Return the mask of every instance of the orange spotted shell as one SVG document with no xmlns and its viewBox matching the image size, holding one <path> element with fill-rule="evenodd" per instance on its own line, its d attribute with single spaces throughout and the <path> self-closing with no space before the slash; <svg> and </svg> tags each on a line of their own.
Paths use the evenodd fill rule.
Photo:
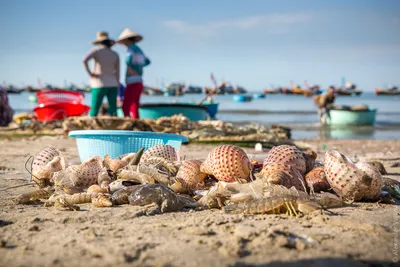
<svg viewBox="0 0 400 267">
<path fill-rule="evenodd" d="M 290 165 L 285 165 L 277 163 L 272 163 L 265 166 L 261 172 L 262 177 L 267 183 L 280 185 L 284 186 L 288 188 L 294 187 L 298 190 L 305 191 L 305 182 L 301 173 L 297 169 Z"/>
<path fill-rule="evenodd" d="M 279 145 L 281 146 L 276 146 L 271 149 L 267 154 L 264 160 L 263 165 L 264 167 L 271 164 L 275 163 L 285 165 L 289 165 L 297 169 L 301 174 L 305 174 L 307 168 L 305 159 L 302 152 L 294 146 L 286 145 Z"/>
<path fill-rule="evenodd" d="M 202 187 L 207 176 L 207 174 L 200 171 L 200 167 L 202 163 L 201 161 L 197 160 L 188 160 L 184 162 L 180 168 L 176 176 L 176 179 L 181 183 L 184 188 L 188 189 L 195 190 Z"/>
<path fill-rule="evenodd" d="M 353 201 L 368 200 L 376 200 L 379 196 L 383 184 L 382 177 L 377 169 L 367 163 L 354 164 L 349 158 L 336 151 L 327 151 L 325 157 L 324 169 L 329 183 L 335 192 L 345 200 Z"/>
<path fill-rule="evenodd" d="M 154 146 L 150 148 L 144 152 L 141 158 L 141 163 L 145 163 L 147 159 L 154 157 L 160 157 L 165 159 L 169 161 L 179 161 L 180 157 L 179 153 L 176 149 L 169 145 L 160 144 Z"/>
<path fill-rule="evenodd" d="M 328 191 L 330 188 L 330 186 L 326 178 L 326 175 L 323 167 L 316 167 L 306 174 L 305 179 L 308 188 L 313 188 L 314 192 Z"/>
<path fill-rule="evenodd" d="M 229 182 L 233 182 L 238 179 L 245 180 L 249 177 L 251 170 L 251 163 L 248 157 L 244 151 L 240 148 L 233 145 L 221 145 L 214 148 L 209 154 L 206 159 L 202 164 L 200 170 L 205 173 L 215 176 L 215 178 L 221 181 Z"/>
</svg>

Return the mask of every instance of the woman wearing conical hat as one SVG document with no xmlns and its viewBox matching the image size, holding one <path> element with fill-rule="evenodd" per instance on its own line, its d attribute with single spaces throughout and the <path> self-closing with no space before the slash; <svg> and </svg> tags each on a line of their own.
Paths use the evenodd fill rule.
<svg viewBox="0 0 400 267">
<path fill-rule="evenodd" d="M 139 118 L 140 96 L 143 90 L 143 82 L 142 78 L 143 72 L 143 68 L 150 64 L 150 60 L 145 56 L 143 52 L 137 44 L 137 43 L 143 39 L 143 37 L 137 33 L 127 28 L 126 27 L 120 35 L 117 40 L 118 43 L 123 45 L 127 47 L 128 51 L 128 55 L 125 60 L 127 66 L 126 77 L 126 86 L 124 94 L 124 99 L 122 107 L 125 117 Z"/>
<path fill-rule="evenodd" d="M 117 108 L 117 97 L 119 85 L 120 67 L 120 63 L 118 54 L 110 48 L 115 44 L 115 41 L 109 38 L 108 33 L 104 32 L 98 32 L 95 40 L 91 43 L 97 46 L 85 56 L 83 62 L 86 70 L 90 77 L 90 81 L 92 96 L 92 101 L 90 115 L 93 116 L 97 116 L 103 100 L 104 96 L 107 96 L 108 104 L 108 113 L 112 116 L 116 116 Z M 91 60 L 95 61 L 93 70 L 90 69 L 88 63 Z"/>
</svg>

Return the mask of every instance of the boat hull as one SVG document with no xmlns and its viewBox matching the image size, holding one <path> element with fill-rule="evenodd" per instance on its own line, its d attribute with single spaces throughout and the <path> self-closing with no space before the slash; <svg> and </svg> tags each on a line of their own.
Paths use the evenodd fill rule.
<svg viewBox="0 0 400 267">
<path fill-rule="evenodd" d="M 329 113 L 327 120 L 328 125 L 372 125 L 375 123 L 376 115 L 376 109 L 371 109 L 373 110 L 362 110 L 358 111 L 352 110 L 330 110 Z"/>
<path fill-rule="evenodd" d="M 161 117 L 165 116 L 169 117 L 174 115 L 181 114 L 187 117 L 188 119 L 193 121 L 206 120 L 209 115 L 208 108 L 204 106 L 197 105 L 183 104 L 168 104 L 162 103 L 164 104 L 142 104 L 139 110 L 139 115 L 141 119 L 157 119 Z"/>
<path fill-rule="evenodd" d="M 250 102 L 253 98 L 252 96 L 240 95 L 235 95 L 234 97 L 233 95 L 233 100 L 236 102 Z"/>
</svg>

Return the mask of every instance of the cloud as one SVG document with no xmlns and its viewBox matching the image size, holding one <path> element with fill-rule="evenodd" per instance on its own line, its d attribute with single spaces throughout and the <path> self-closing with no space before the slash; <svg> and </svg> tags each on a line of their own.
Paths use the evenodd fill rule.
<svg viewBox="0 0 400 267">
<path fill-rule="evenodd" d="M 286 13 L 268 14 L 246 17 L 231 19 L 213 21 L 202 24 L 194 24 L 181 20 L 167 20 L 162 22 L 163 25 L 177 34 L 194 36 L 207 37 L 217 35 L 223 31 L 232 30 L 236 30 L 238 31 L 243 30 L 262 29 L 271 34 L 283 34 L 289 32 L 292 27 L 300 23 L 305 23 L 313 20 L 315 16 L 309 12 L 296 12 L 294 13 Z"/>
</svg>

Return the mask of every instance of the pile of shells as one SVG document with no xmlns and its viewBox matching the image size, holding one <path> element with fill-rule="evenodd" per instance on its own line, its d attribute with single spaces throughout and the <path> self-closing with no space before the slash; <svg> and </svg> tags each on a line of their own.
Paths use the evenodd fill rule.
<svg viewBox="0 0 400 267">
<path fill-rule="evenodd" d="M 54 206 L 70 210 L 78 210 L 79 204 L 90 203 L 95 207 L 109 207 L 126 204 L 143 206 L 156 204 L 160 212 L 168 212 L 191 208 L 223 208 L 228 213 L 283 213 L 294 215 L 311 212 L 320 209 L 340 206 L 347 202 L 360 201 L 376 201 L 388 196 L 399 197 L 398 191 L 382 188 L 394 188 L 400 186 L 392 181 L 384 181 L 381 174 L 375 166 L 366 162 L 353 162 L 348 158 L 336 151 L 327 151 L 324 163 L 317 161 L 317 154 L 311 150 L 303 151 L 294 146 L 284 145 L 274 147 L 266 154 L 262 164 L 249 158 L 244 150 L 234 145 L 220 145 L 215 147 L 204 160 L 183 160 L 178 150 L 168 145 L 157 145 L 147 150 L 142 149 L 136 153 L 129 153 L 113 159 L 108 154 L 104 158 L 94 156 L 78 165 L 68 165 L 59 149 L 52 147 L 46 148 L 35 156 L 32 166 L 32 180 L 40 189 L 19 196 L 16 200 L 20 205 L 35 201 L 44 201 L 46 206 Z"/>
</svg>

